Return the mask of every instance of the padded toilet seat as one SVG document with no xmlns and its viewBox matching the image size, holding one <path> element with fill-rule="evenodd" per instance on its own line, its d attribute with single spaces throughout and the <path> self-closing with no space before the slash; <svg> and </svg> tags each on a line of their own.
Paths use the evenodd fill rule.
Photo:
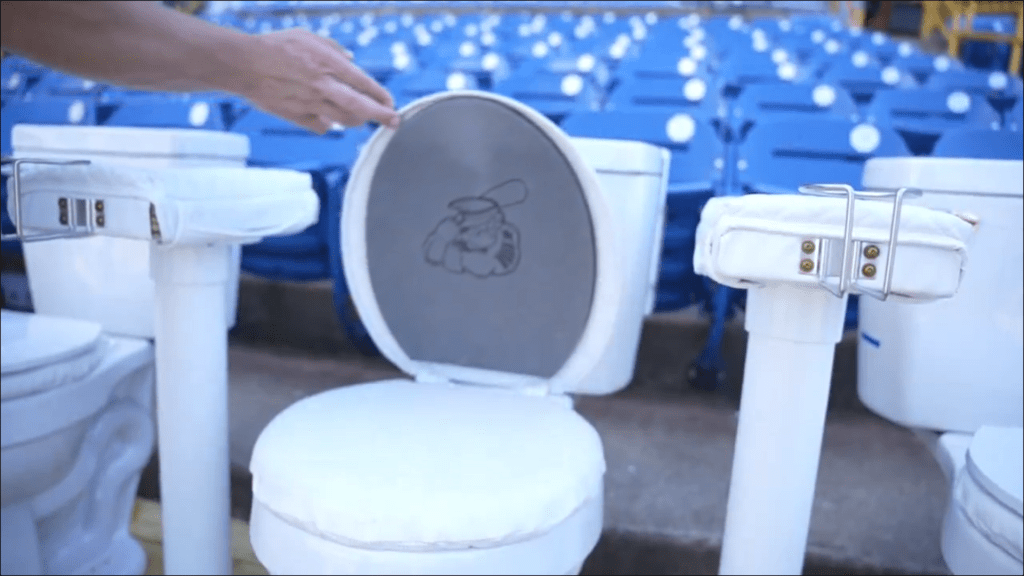
<svg viewBox="0 0 1024 576">
<path fill-rule="evenodd" d="M 995 574 L 1020 574 L 1022 566 L 1024 539 L 1024 521 L 1022 517 L 1022 492 L 1024 488 L 1024 429 L 1009 427 L 982 427 L 975 433 L 967 452 L 965 464 L 956 475 L 943 528 L 942 550 L 946 561 L 952 571 L 958 574 L 984 573 Z"/>
<path fill-rule="evenodd" d="M 359 550 L 402 553 L 388 556 L 397 571 L 408 553 L 448 553 L 468 569 L 487 558 L 460 557 L 458 553 L 503 548 L 547 537 L 555 540 L 561 555 L 581 561 L 599 538 L 604 466 L 602 445 L 595 429 L 564 403 L 495 388 L 394 380 L 338 388 L 300 401 L 276 418 L 261 434 L 253 453 L 254 501 L 252 528 L 254 541 L 267 538 L 259 558 L 275 573 L 274 553 L 284 523 L 323 543 L 315 544 L 337 557 L 360 557 Z M 317 570 L 285 563 L 286 571 Z M 278 525 L 269 535 L 262 529 L 267 523 Z M 357 567 L 344 564 L 341 569 L 359 572 Z M 291 551 L 288 556 L 297 560 L 304 556 Z M 424 570 L 411 564 L 408 571 Z"/>
<path fill-rule="evenodd" d="M 0 375 L 0 400 L 6 402 L 51 390 L 69 382 L 74 382 L 95 369 L 101 358 L 104 342 L 100 325 L 92 322 L 24 313 L 4 309 L 0 314 L 2 325 L 2 339 L 0 345 Z"/>
<path fill-rule="evenodd" d="M 495 94 L 463 91 L 426 97 L 405 108 L 399 130 L 380 129 L 364 147 L 346 188 L 340 236 L 346 281 L 363 322 L 381 353 L 413 378 L 348 386 L 306 398 L 282 412 L 260 433 L 251 460 L 254 501 L 250 528 L 254 551 L 271 573 L 576 573 L 596 543 L 602 529 L 604 457 L 598 433 L 572 409 L 565 392 L 613 392 L 604 374 L 591 375 L 611 344 L 623 290 L 622 265 L 611 215 L 594 173 L 563 132 L 533 109 Z"/>
</svg>

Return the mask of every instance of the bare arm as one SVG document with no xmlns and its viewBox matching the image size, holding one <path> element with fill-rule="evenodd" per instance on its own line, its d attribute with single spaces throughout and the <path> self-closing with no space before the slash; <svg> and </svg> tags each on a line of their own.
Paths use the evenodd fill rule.
<svg viewBox="0 0 1024 576">
<path fill-rule="evenodd" d="M 332 41 L 297 28 L 258 36 L 223 28 L 149 1 L 6 1 L 2 3 L 2 44 L 5 49 L 72 74 L 125 86 L 166 91 L 224 91 L 244 97 L 263 109 L 322 134 L 334 123 L 352 126 L 371 120 L 390 125 L 398 120 L 389 93 L 352 63 L 348 52 Z"/>
</svg>

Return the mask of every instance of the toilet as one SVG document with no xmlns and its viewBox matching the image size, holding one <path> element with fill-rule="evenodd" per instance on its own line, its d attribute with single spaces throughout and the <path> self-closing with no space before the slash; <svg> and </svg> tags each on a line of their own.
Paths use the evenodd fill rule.
<svg viewBox="0 0 1024 576">
<path fill-rule="evenodd" d="M 154 450 L 154 286 L 149 267 L 150 241 L 106 236 L 36 241 L 22 244 L 35 314 L 2 310 L 2 421 L 2 573 L 55 574 L 84 573 L 143 574 L 147 567 L 146 554 L 130 534 L 131 517 L 140 475 Z M 18 125 L 13 130 L 14 157 L 57 160 L 87 159 L 97 165 L 149 168 L 245 166 L 249 141 L 240 135 L 186 130 Z M 237 245 L 224 296 L 229 313 L 228 326 L 234 322 L 239 270 Z M 70 200 L 71 210 L 86 209 L 85 201 Z"/>
<path fill-rule="evenodd" d="M 1022 374 L 1024 335 L 1024 282 L 1023 161 L 931 158 L 890 158 L 868 160 L 862 181 L 867 189 L 918 188 L 924 195 L 906 202 L 955 213 L 974 223 L 976 231 L 961 289 L 954 297 L 928 306 L 860 299 L 858 358 L 858 394 L 864 405 L 881 416 L 912 430 L 931 449 L 951 486 L 942 530 L 941 553 L 953 574 L 1018 574 L 1022 573 L 1022 439 L 1024 432 L 1024 378 Z"/>
<path fill-rule="evenodd" d="M 669 160 L 668 151 L 639 142 L 570 138 L 543 116 L 519 102 L 491 93 L 464 91 L 427 96 L 403 109 L 400 129 L 379 129 L 364 148 L 351 173 L 341 214 L 341 243 L 345 274 L 356 307 L 375 345 L 409 377 L 341 387 L 303 399 L 276 416 L 258 437 L 250 465 L 254 480 L 250 540 L 261 563 L 274 574 L 577 574 L 602 533 L 604 456 L 599 433 L 573 409 L 573 394 L 611 394 L 632 379 L 643 316 L 652 310 Z"/>
</svg>

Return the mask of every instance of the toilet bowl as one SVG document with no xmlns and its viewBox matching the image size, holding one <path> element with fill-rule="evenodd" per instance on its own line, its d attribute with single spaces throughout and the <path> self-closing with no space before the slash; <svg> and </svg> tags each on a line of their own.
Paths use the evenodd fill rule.
<svg viewBox="0 0 1024 576">
<path fill-rule="evenodd" d="M 461 92 L 430 96 L 405 107 L 399 130 L 380 129 L 364 148 L 350 178 L 341 215 L 341 243 L 346 281 L 373 341 L 409 378 L 341 387 L 301 400 L 275 417 L 257 439 L 250 466 L 253 475 L 252 544 L 257 557 L 272 574 L 577 574 L 602 533 L 604 460 L 600 436 L 572 407 L 571 394 L 608 394 L 624 387 L 632 377 L 643 316 L 651 311 L 663 220 L 668 152 L 643 143 L 569 138 L 539 113 L 515 101 L 489 93 Z"/>
<path fill-rule="evenodd" d="M 132 508 L 141 472 L 154 451 L 154 282 L 150 272 L 150 241 L 93 234 L 87 237 L 23 242 L 23 249 L 35 315 L 3 311 L 3 467 L 3 573 L 87 573 L 142 574 L 146 568 L 146 554 L 129 533 Z M 89 160 L 93 165 L 133 168 L 242 167 L 248 152 L 248 139 L 239 135 L 185 130 L 17 125 L 13 130 L 14 157 L 49 160 Z M 239 251 L 236 245 L 226 273 L 228 280 L 224 294 L 228 325 L 233 324 L 239 272 Z M 92 219 L 95 207 L 72 186 L 69 195 L 73 224 L 84 225 L 78 211 Z M 55 212 L 48 201 L 44 209 L 31 197 L 21 203 L 24 220 L 33 224 Z M 118 212 L 124 205 L 108 200 L 106 228 L 117 228 L 124 215 Z M 13 199 L 8 194 L 9 212 L 15 214 Z"/>
<path fill-rule="evenodd" d="M 2 310 L 2 441 L 2 561 L 4 574 L 143 573 L 147 562 L 141 546 L 129 536 L 130 516 L 139 477 L 152 452 L 154 437 L 152 421 L 153 395 L 153 348 L 144 341 L 105 335 L 97 323 Z"/>
<path fill-rule="evenodd" d="M 953 574 L 1020 574 L 1022 570 L 1022 438 L 1024 434 L 1024 355 L 1024 185 L 1021 161 L 921 158 L 870 159 L 864 168 L 864 187 L 875 189 L 892 189 L 903 186 L 921 189 L 924 195 L 906 202 L 955 213 L 974 223 L 971 260 L 957 295 L 926 308 L 897 302 L 859 301 L 858 395 L 867 408 L 892 421 L 912 429 L 931 449 L 951 486 L 942 529 L 941 553 Z"/>
</svg>

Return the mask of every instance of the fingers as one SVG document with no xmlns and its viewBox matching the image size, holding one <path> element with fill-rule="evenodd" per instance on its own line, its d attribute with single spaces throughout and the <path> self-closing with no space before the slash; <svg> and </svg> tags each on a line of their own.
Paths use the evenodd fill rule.
<svg viewBox="0 0 1024 576">
<path fill-rule="evenodd" d="M 331 38 L 317 35 L 317 38 L 325 45 L 329 48 L 337 51 L 350 61 L 354 59 L 354 54 L 349 50 L 333 39 Z"/>
<path fill-rule="evenodd" d="M 397 128 L 400 120 L 399 115 L 391 107 L 387 107 L 342 82 L 334 81 L 328 81 L 324 87 L 325 104 L 329 105 L 328 115 L 347 126 L 357 125 L 370 121 L 374 121 L 392 128 Z"/>
<path fill-rule="evenodd" d="M 318 43 L 320 47 L 324 48 L 323 55 L 328 61 L 335 76 L 340 80 L 358 91 L 375 100 L 385 107 L 393 108 L 394 104 L 393 99 L 386 89 L 360 69 L 351 61 L 335 49 L 331 49 L 322 43 Z"/>
<path fill-rule="evenodd" d="M 304 127 L 317 134 L 322 136 L 331 128 L 333 123 L 322 115 L 312 114 L 307 114 L 297 118 L 287 118 L 290 120 Z"/>
</svg>

